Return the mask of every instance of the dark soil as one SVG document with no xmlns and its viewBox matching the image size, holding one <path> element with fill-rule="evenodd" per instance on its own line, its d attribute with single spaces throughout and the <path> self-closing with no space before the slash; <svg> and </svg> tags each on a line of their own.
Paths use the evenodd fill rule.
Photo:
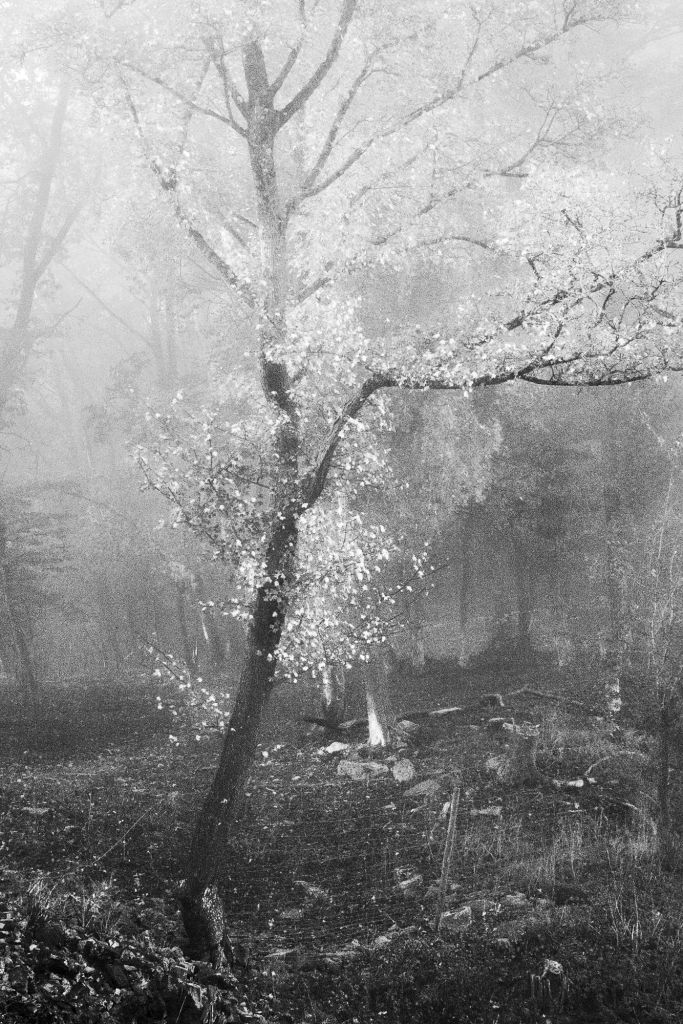
<svg viewBox="0 0 683 1024">
<path fill-rule="evenodd" d="M 648 741 L 636 733 L 614 737 L 606 726 L 550 718 L 543 726 L 538 762 L 545 779 L 533 787 L 505 787 L 484 763 L 504 748 L 484 735 L 476 717 L 407 751 L 373 757 L 386 772 L 359 782 L 336 774 L 343 753 L 323 754 L 323 736 L 311 737 L 302 749 L 291 745 L 261 749 L 222 881 L 234 951 L 233 966 L 220 977 L 185 959 L 175 896 L 198 800 L 209 782 L 218 746 L 212 741 L 169 747 L 110 749 L 96 756 L 6 758 L 0 783 L 0 1020 L 75 1021 L 271 1021 L 446 1022 L 514 1024 L 524 1021 L 677 1022 L 683 1016 L 682 899 L 680 875 L 659 869 L 652 815 Z M 446 808 L 457 773 L 461 789 L 456 847 L 447 900 L 448 925 L 436 934 L 433 922 L 448 817 Z M 397 782 L 389 772 L 398 756 L 409 758 L 416 772 L 411 782 Z M 410 787 L 427 779 L 438 783 L 433 796 L 405 796 Z M 604 757 L 581 787 L 554 786 L 550 779 L 572 781 Z"/>
</svg>

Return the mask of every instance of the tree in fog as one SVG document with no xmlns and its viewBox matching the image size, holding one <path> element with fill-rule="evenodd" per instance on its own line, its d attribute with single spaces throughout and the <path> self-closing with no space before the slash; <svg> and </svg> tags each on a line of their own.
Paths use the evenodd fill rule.
<svg viewBox="0 0 683 1024">
<path fill-rule="evenodd" d="M 3 298 L 0 308 L 0 429 L 7 431 L 23 408 L 27 369 L 31 357 L 55 336 L 69 313 L 68 305 L 60 296 L 55 266 L 83 209 L 88 190 L 88 160 L 84 159 L 72 112 L 73 96 L 68 72 L 46 59 L 41 39 L 27 32 L 21 16 L 3 9 L 0 24 L 2 32 L 2 70 L 0 74 L 0 107 L 2 176 L 0 180 L 0 278 L 3 284 Z M 30 652 L 30 624 L 22 620 L 21 607 L 9 583 L 13 573 L 11 552 L 6 539 L 13 525 L 0 520 L 0 658 L 6 670 L 12 673 L 35 706 L 37 699 L 37 679 Z M 0 502 L 1 515 L 6 514 L 6 502 Z M 33 49 L 41 52 L 36 60 Z"/>
<path fill-rule="evenodd" d="M 577 170 L 575 154 L 598 144 L 610 120 L 590 82 L 580 88 L 571 47 L 597 60 L 596 26 L 618 14 L 618 3 L 495 2 L 484 5 L 336 2 L 317 4 L 139 2 L 109 6 L 90 51 L 91 68 L 108 67 L 121 112 L 128 113 L 146 163 L 180 230 L 191 239 L 251 327 L 248 355 L 224 338 L 238 368 L 217 378 L 204 410 L 186 409 L 181 395 L 161 426 L 160 458 L 147 455 L 148 473 L 185 522 L 222 558 L 231 558 L 249 595 L 247 648 L 240 686 L 216 776 L 196 822 L 183 896 L 184 923 L 196 948 L 219 958 L 224 925 L 216 884 L 224 863 L 230 824 L 253 757 L 261 714 L 271 694 L 289 615 L 298 598 L 301 568 L 317 557 L 320 585 L 333 578 L 339 550 L 329 548 L 329 517 L 355 500 L 369 478 L 382 481 L 381 431 L 393 420 L 392 391 L 454 391 L 466 398 L 473 389 L 521 379 L 538 385 L 615 384 L 679 367 L 675 278 L 668 256 L 681 245 L 682 204 L 675 190 L 662 192 L 658 207 L 630 194 L 625 181 L 599 169 Z M 420 266 L 448 272 L 453 299 L 426 318 L 363 327 L 363 282 L 388 271 L 398 283 Z M 353 566 L 361 594 L 384 551 L 366 530 Z"/>
</svg>

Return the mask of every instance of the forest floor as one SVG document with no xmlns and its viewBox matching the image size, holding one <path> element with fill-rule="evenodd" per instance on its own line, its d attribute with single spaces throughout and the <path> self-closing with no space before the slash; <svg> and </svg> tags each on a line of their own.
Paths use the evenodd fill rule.
<svg viewBox="0 0 683 1024">
<path fill-rule="evenodd" d="M 674 1022 L 683 1017 L 683 874 L 675 864 L 664 871 L 658 859 L 650 743 L 643 734 L 544 712 L 538 757 L 542 778 L 528 786 L 506 785 L 494 769 L 505 740 L 488 737 L 477 720 L 449 726 L 406 749 L 372 754 L 357 744 L 327 752 L 331 739 L 312 735 L 299 743 L 261 748 L 223 882 L 234 953 L 231 969 L 219 975 L 186 959 L 175 896 L 194 815 L 211 776 L 217 749 L 214 741 L 140 749 L 138 745 L 68 756 L 31 753 L 3 757 L 0 781 L 0 1021 L 133 1022 L 265 1021 L 280 1024 L 358 1022 L 513 1024 L 520 1022 Z M 460 786 L 455 849 L 441 930 L 433 925 L 454 782 Z"/>
</svg>

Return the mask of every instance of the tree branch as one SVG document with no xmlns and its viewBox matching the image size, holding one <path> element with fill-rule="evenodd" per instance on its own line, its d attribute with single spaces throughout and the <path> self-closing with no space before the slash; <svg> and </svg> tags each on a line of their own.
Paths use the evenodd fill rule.
<svg viewBox="0 0 683 1024">
<path fill-rule="evenodd" d="M 288 77 L 296 62 L 300 53 L 304 37 L 302 32 L 295 45 L 291 49 L 280 71 L 270 85 L 269 92 L 271 99 L 276 95 Z"/>
<path fill-rule="evenodd" d="M 172 193 L 173 198 L 172 207 L 177 220 L 205 258 L 218 272 L 222 278 L 242 299 L 250 309 L 255 308 L 256 300 L 253 291 L 247 283 L 241 280 L 232 268 L 211 245 L 199 229 L 193 224 L 182 208 L 177 193 L 177 181 L 175 177 L 169 178 L 157 160 L 151 159 L 149 165 L 159 180 L 164 191 Z M 140 117 L 126 82 L 122 80 L 131 114 L 146 155 L 149 157 L 149 148 Z"/>
<path fill-rule="evenodd" d="M 51 239 L 35 269 L 35 276 L 37 282 L 40 279 L 52 262 L 59 251 L 67 236 L 71 228 L 77 219 L 85 204 L 85 199 L 81 199 L 66 216 L 61 226 L 55 236 Z"/>
<path fill-rule="evenodd" d="M 122 66 L 164 89 L 183 103 L 187 108 L 215 119 L 244 134 L 240 126 L 236 126 L 233 118 L 214 109 L 198 103 L 159 76 L 153 74 L 136 65 L 125 62 Z"/>
<path fill-rule="evenodd" d="M 336 60 L 357 6 L 358 0 L 343 0 L 340 16 L 330 45 L 324 58 L 308 81 L 297 93 L 290 102 L 276 112 L 278 129 L 289 121 L 294 114 L 298 112 L 315 92 L 334 64 Z"/>
<path fill-rule="evenodd" d="M 240 113 L 246 120 L 248 110 L 248 104 L 235 85 L 225 63 L 225 53 L 223 47 L 219 51 L 210 40 L 206 40 L 205 44 L 220 78 L 222 84 L 225 104 L 230 125 L 241 137 L 246 137 L 246 129 L 236 121 L 232 112 L 232 103 Z"/>
</svg>

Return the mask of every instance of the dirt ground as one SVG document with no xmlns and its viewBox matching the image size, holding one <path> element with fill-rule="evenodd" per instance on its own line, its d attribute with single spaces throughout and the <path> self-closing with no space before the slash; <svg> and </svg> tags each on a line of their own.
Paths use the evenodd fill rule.
<svg viewBox="0 0 683 1024">
<path fill-rule="evenodd" d="M 541 720 L 537 782 L 523 786 L 503 782 L 494 765 L 506 753 L 505 741 L 482 730 L 483 715 L 377 755 L 358 744 L 327 752 L 331 737 L 313 733 L 303 744 L 262 746 L 222 881 L 234 952 L 232 968 L 220 979 L 186 960 L 175 897 L 193 819 L 215 762 L 216 742 L 109 749 L 95 756 L 52 757 L 33 753 L 4 761 L 0 786 L 0 1008 L 3 1021 L 184 1021 L 447 1022 L 502 1024 L 525 1021 L 678 1022 L 683 1014 L 683 896 L 677 864 L 663 869 L 658 856 L 650 743 L 646 736 L 531 708 Z M 433 929 L 452 791 L 457 782 L 460 794 L 454 851 L 441 930 Z"/>
</svg>

